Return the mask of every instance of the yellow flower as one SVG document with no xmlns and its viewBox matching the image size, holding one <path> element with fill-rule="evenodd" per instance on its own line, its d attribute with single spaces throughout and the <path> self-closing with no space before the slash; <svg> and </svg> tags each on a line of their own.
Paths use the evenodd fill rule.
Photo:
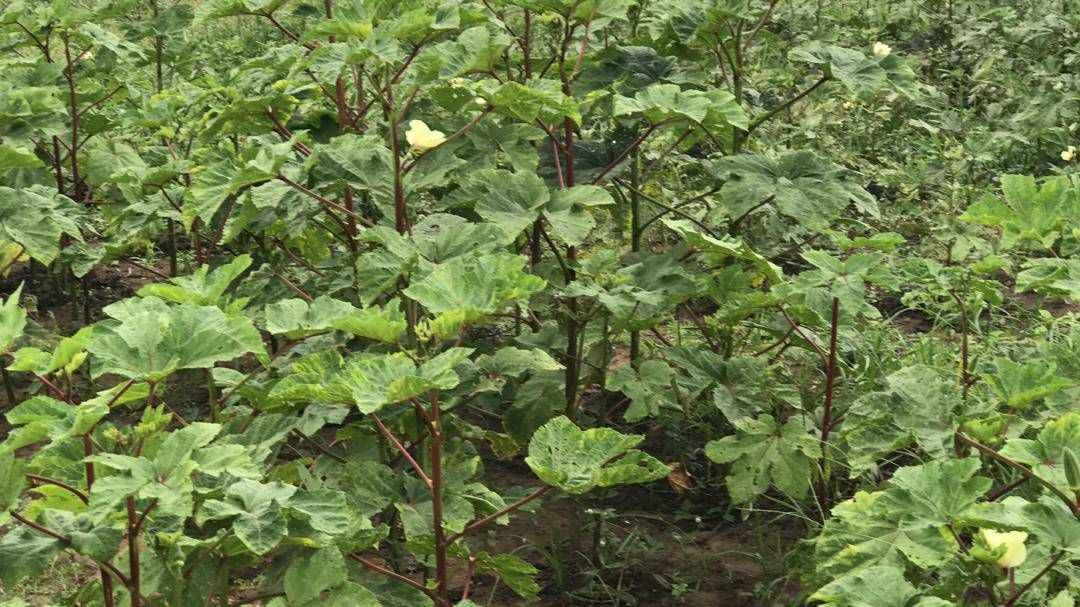
<svg viewBox="0 0 1080 607">
<path fill-rule="evenodd" d="M 409 124 L 409 128 L 406 134 L 406 139 L 412 149 L 418 152 L 423 152 L 442 144 L 446 139 L 445 135 L 440 131 L 432 131 L 422 120 L 412 120 Z"/>
<path fill-rule="evenodd" d="M 1067 162 L 1071 162 L 1075 158 L 1077 149 L 1076 146 L 1070 145 L 1066 149 L 1062 151 L 1060 155 L 1061 159 Z"/>
<path fill-rule="evenodd" d="M 1017 531 L 1003 532 L 987 529 L 980 529 L 979 535 L 991 550 L 995 550 L 999 547 L 1004 546 L 1006 552 L 995 562 L 1003 568 L 1008 569 L 1017 567 L 1025 561 L 1027 554 L 1026 547 L 1024 543 L 1028 536 L 1026 532 Z"/>
<path fill-rule="evenodd" d="M 890 46 L 882 42 L 879 41 L 874 43 L 872 50 L 874 55 L 879 57 L 883 57 L 889 55 L 892 50 Z"/>
</svg>

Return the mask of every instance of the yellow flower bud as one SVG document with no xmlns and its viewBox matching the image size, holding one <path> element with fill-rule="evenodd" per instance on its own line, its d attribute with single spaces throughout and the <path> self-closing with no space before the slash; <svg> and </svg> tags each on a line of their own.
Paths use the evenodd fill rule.
<svg viewBox="0 0 1080 607">
<path fill-rule="evenodd" d="M 890 46 L 882 42 L 878 41 L 873 44 L 872 51 L 875 56 L 882 57 L 886 56 L 890 54 L 892 50 Z"/>
<path fill-rule="evenodd" d="M 1075 157 L 1077 148 L 1071 145 L 1062 151 L 1060 155 L 1061 159 L 1067 162 L 1071 162 Z"/>
</svg>

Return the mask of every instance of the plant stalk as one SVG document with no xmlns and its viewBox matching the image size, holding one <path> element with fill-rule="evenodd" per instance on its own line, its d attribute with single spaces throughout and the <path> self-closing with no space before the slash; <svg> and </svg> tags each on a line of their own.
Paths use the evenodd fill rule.
<svg viewBox="0 0 1080 607">
<path fill-rule="evenodd" d="M 837 347 L 837 338 L 839 319 L 839 300 L 835 296 L 832 301 L 830 332 L 830 342 L 826 372 L 826 380 L 825 395 L 820 443 L 822 452 L 821 459 L 819 466 L 821 471 L 819 479 L 818 496 L 820 509 L 823 517 L 827 516 L 829 499 L 827 477 L 828 463 L 828 443 L 830 432 L 833 426 L 832 417 L 832 410 L 835 387 Z"/>
</svg>

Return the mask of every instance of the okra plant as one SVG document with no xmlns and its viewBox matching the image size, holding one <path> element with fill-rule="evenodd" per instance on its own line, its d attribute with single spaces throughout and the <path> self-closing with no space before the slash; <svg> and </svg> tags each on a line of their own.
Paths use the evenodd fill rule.
<svg viewBox="0 0 1080 607">
<path fill-rule="evenodd" d="M 759 539 L 762 601 L 910 607 L 1072 605 L 1080 584 L 1080 315 L 1080 185 L 1074 155 L 1076 112 L 1076 8 L 981 1 L 800 3 L 764 0 L 12 0 L 0 8 L 0 352 L 5 403 L 0 466 L 0 605 L 24 605 L 21 588 L 45 586 L 57 567 L 72 563 L 91 581 L 49 598 L 69 606 L 468 606 L 523 603 L 659 604 L 651 579 L 676 597 L 688 591 L 681 562 L 627 577 L 600 547 L 643 509 L 686 537 L 747 523 Z M 590 550 L 578 538 L 526 537 L 526 550 L 496 548 L 557 501 L 597 511 Z M 760 547 L 774 544 L 785 554 L 773 564 Z M 695 590 L 725 577 L 702 571 Z"/>
</svg>

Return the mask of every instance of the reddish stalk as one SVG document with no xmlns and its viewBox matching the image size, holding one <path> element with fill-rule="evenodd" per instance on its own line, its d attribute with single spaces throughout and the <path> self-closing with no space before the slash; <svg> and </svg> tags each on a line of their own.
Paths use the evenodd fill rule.
<svg viewBox="0 0 1080 607">
<path fill-rule="evenodd" d="M 313 297 L 304 291 L 287 278 L 279 273 L 274 272 L 274 276 L 283 282 L 283 284 L 303 299 L 309 304 L 315 301 L 314 297 Z"/>
<path fill-rule="evenodd" d="M 430 442 L 430 452 L 432 471 L 431 477 L 432 513 L 434 532 L 436 567 L 436 576 L 438 601 L 445 605 L 450 605 L 448 582 L 449 576 L 447 558 L 447 552 L 448 544 L 443 527 L 442 470 L 442 429 L 440 415 L 439 390 L 433 390 L 430 395 L 431 403 L 429 414 L 430 419 L 429 430 Z"/>
<path fill-rule="evenodd" d="M 782 306 L 778 306 L 781 313 L 792 328 L 794 332 L 810 345 L 813 350 L 817 353 L 823 364 L 828 365 L 828 357 L 822 349 L 804 333 L 801 327 L 790 317 Z"/>
<path fill-rule="evenodd" d="M 962 389 L 962 399 L 967 400 L 972 383 L 969 371 L 969 322 L 966 304 L 963 299 L 952 290 L 950 294 L 958 304 L 961 315 L 961 328 L 962 334 L 961 357 L 961 367 L 960 382 Z"/>
<path fill-rule="evenodd" d="M 565 378 L 564 395 L 566 402 L 566 412 L 568 417 L 575 420 L 577 409 L 577 395 L 579 372 L 577 347 L 579 326 L 576 316 L 577 312 L 577 298 L 570 298 L 567 302 L 567 349 L 565 363 Z M 575 168 L 573 143 L 574 139 L 574 122 L 569 116 L 563 119 L 563 149 L 565 156 L 562 187 L 571 187 L 575 186 Z M 559 71 L 562 82 L 562 93 L 569 97 L 572 93 L 571 80 L 574 74 L 566 72 L 566 53 L 574 29 L 573 25 L 568 25 L 559 56 Z M 576 279 L 573 264 L 576 259 L 576 247 L 570 246 L 566 250 L 565 280 L 568 285 Z M 578 65 L 587 50 L 588 37 L 588 22 L 578 56 Z"/>
<path fill-rule="evenodd" d="M 398 129 L 399 117 L 392 116 L 390 122 L 390 133 L 391 145 L 394 167 L 394 211 L 395 229 L 401 234 L 411 231 L 408 224 L 403 182 L 403 174 Z M 390 103 L 387 109 L 388 113 L 393 114 L 392 91 L 388 91 L 388 99 Z"/>
<path fill-rule="evenodd" d="M 839 300 L 835 296 L 832 301 L 832 307 L 830 333 L 830 342 L 826 375 L 825 398 L 820 442 L 822 452 L 820 464 L 821 474 L 819 478 L 818 497 L 820 509 L 823 517 L 827 516 L 828 508 L 828 488 L 826 476 L 828 452 L 828 439 L 833 426 L 832 419 L 832 409 L 835 386 L 837 346 L 837 336 L 839 320 Z"/>
<path fill-rule="evenodd" d="M 129 561 L 129 573 L 131 601 L 131 607 L 141 607 L 142 601 L 141 592 L 141 571 L 139 559 L 138 534 L 139 520 L 136 513 L 134 497 L 128 497 L 126 501 L 127 513 L 127 537 Z"/>
<path fill-rule="evenodd" d="M 463 584 L 462 597 L 461 596 L 462 601 L 467 600 L 471 589 L 471 584 L 476 561 L 476 557 L 470 556 L 468 558 L 467 567 Z"/>
<path fill-rule="evenodd" d="M 74 74 L 74 63 L 71 56 L 68 35 L 62 35 L 66 65 L 64 75 L 68 85 L 69 101 L 69 110 L 71 118 L 71 126 L 69 155 L 70 157 L 73 199 L 77 202 L 82 202 L 85 197 L 81 188 L 81 179 L 79 171 L 78 160 L 80 113 L 78 109 L 76 88 Z M 60 193 L 64 193 L 63 187 Z"/>
</svg>

